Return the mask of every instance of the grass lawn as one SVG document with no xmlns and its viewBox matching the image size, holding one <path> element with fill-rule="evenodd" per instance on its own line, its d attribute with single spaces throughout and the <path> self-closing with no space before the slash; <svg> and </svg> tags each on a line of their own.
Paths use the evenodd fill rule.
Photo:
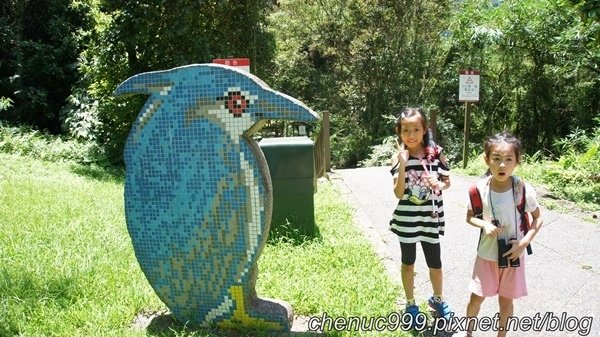
<svg viewBox="0 0 600 337">
<path fill-rule="evenodd" d="M 72 164 L 43 162 L 19 155 L 0 154 L 0 336 L 190 336 L 225 335 L 220 332 L 195 331 L 173 328 L 158 332 L 134 328 L 132 323 L 137 314 L 144 311 L 158 311 L 166 309 L 154 293 L 137 264 L 125 223 L 123 205 L 123 180 L 121 175 Z M 401 292 L 399 285 L 392 283 L 370 245 L 353 224 L 352 211 L 343 201 L 339 193 L 328 183 L 322 183 L 315 197 L 316 221 L 321 236 L 307 241 L 270 240 L 259 262 L 260 269 L 257 289 L 260 296 L 282 299 L 291 303 L 297 315 L 343 317 L 368 317 L 386 316 L 397 310 L 396 303 Z M 334 335 L 369 335 L 369 333 L 352 331 Z M 376 335 L 403 335 L 396 332 Z"/>
</svg>

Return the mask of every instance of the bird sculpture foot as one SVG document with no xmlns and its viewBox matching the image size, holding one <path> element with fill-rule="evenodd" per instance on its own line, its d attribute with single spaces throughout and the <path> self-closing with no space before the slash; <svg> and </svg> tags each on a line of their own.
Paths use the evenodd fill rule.
<svg viewBox="0 0 600 337">
<path fill-rule="evenodd" d="M 289 331 L 291 323 L 290 320 L 293 317 L 291 313 L 291 306 L 280 303 L 277 303 L 262 299 L 255 299 L 259 306 L 252 308 L 250 315 L 246 310 L 245 295 L 242 286 L 237 285 L 231 287 L 229 291 L 236 304 L 236 307 L 231 318 L 217 323 L 218 327 L 226 329 L 234 329 L 247 328 L 261 330 L 284 331 Z"/>
</svg>

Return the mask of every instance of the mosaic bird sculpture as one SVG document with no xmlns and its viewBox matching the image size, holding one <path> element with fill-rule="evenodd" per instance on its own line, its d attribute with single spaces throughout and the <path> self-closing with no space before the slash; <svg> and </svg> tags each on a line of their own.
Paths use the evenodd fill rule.
<svg viewBox="0 0 600 337">
<path fill-rule="evenodd" d="M 317 115 L 298 100 L 273 90 L 255 76 L 232 67 L 215 64 L 196 64 L 168 70 L 138 74 L 121 83 L 113 94 L 145 94 L 149 96 L 131 129 L 125 145 L 124 157 L 126 166 L 125 199 L 126 222 L 137 259 L 151 286 L 179 321 L 202 325 L 261 327 L 273 330 L 290 330 L 292 316 L 291 309 L 286 303 L 258 298 L 255 291 L 256 263 L 268 237 L 272 204 L 271 183 L 266 161 L 260 148 L 251 136 L 269 119 L 279 119 L 312 122 L 317 120 Z"/>
</svg>

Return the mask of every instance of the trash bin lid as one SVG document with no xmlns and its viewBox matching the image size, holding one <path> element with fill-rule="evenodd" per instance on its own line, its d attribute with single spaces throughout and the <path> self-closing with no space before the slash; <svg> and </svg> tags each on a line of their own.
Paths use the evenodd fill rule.
<svg viewBox="0 0 600 337">
<path fill-rule="evenodd" d="M 296 137 L 283 137 L 263 138 L 259 143 L 260 147 L 269 146 L 285 146 L 289 145 L 294 146 L 313 146 L 313 141 L 309 138 L 305 136 L 298 136 Z"/>
</svg>

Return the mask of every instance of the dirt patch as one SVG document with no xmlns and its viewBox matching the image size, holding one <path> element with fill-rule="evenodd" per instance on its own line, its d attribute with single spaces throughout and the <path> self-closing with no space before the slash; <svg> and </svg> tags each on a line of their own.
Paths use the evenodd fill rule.
<svg viewBox="0 0 600 337">
<path fill-rule="evenodd" d="M 131 325 L 132 328 L 138 330 L 146 330 L 148 334 L 160 336 L 177 335 L 173 332 L 186 333 L 198 332 L 210 336 L 230 336 L 234 337 L 251 336 L 322 336 L 323 333 L 309 332 L 308 325 L 309 317 L 301 316 L 295 316 L 293 325 L 289 334 L 260 331 L 250 331 L 224 330 L 213 328 L 197 327 L 187 324 L 183 324 L 176 320 L 169 311 L 165 310 L 159 311 L 144 310 L 136 315 Z"/>
</svg>

